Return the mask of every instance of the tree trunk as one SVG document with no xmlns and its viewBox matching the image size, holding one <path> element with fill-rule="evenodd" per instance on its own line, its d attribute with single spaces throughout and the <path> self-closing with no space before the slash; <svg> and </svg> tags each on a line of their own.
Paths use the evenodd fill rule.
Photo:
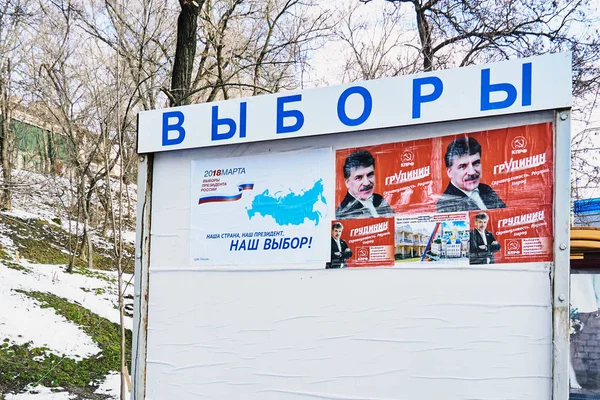
<svg viewBox="0 0 600 400">
<path fill-rule="evenodd" d="M 50 172 L 49 144 L 48 133 L 42 128 L 41 137 L 41 144 L 39 147 L 39 152 L 41 160 L 41 167 L 43 175 L 48 175 Z"/>
<path fill-rule="evenodd" d="M 104 220 L 102 224 L 101 232 L 101 236 L 106 237 L 107 232 L 110 221 L 110 215 L 109 204 L 111 203 L 109 199 L 107 199 L 108 197 L 108 192 L 105 190 L 104 196 L 105 200 L 104 200 L 100 197 L 99 196 L 99 201 L 102 205 L 104 214 L 103 219 L 104 217 Z"/>
<path fill-rule="evenodd" d="M 0 209 L 9 210 L 12 208 L 12 191 L 11 187 L 12 183 L 12 171 L 10 159 L 10 137 L 9 118 L 5 117 L 4 111 L 7 109 L 3 107 L 2 123 L 1 124 L 0 142 L 2 162 L 2 174 L 3 180 L 0 192 Z"/>
<path fill-rule="evenodd" d="M 177 39 L 171 86 L 171 92 L 173 96 L 170 103 L 171 106 L 177 106 L 189 104 L 189 96 L 194 60 L 196 51 L 197 35 L 197 22 L 199 11 L 204 3 L 204 0 L 180 0 L 181 10 L 178 18 L 177 27 Z"/>
<path fill-rule="evenodd" d="M 124 293 L 122 271 L 121 267 L 122 261 L 121 255 L 119 253 L 117 262 L 118 276 L 118 289 L 119 293 L 118 302 L 120 325 L 120 329 L 121 339 L 120 343 L 121 361 L 121 391 L 120 400 L 127 400 L 128 373 L 126 362 L 126 351 L 129 351 L 126 346 L 126 338 L 124 314 L 124 303 L 123 299 Z"/>
<path fill-rule="evenodd" d="M 0 79 L 0 99 L 1 103 L 0 112 L 0 153 L 2 168 L 2 174 L 3 180 L 0 191 L 0 209 L 10 210 L 12 207 L 12 167 L 11 163 L 12 151 L 12 144 L 13 140 L 10 128 L 10 116 L 9 93 L 8 85 L 10 81 L 11 72 L 10 69 L 10 61 L 8 61 L 6 75 Z"/>
<path fill-rule="evenodd" d="M 80 244 L 79 251 L 80 256 L 83 261 L 87 262 L 89 268 L 93 268 L 93 247 L 89 230 L 90 224 L 91 191 L 86 189 L 86 177 L 82 173 L 79 177 L 79 192 L 81 193 L 78 197 L 80 203 L 80 207 L 83 218 L 83 231 L 82 240 Z M 85 198 L 83 197 L 85 193 Z"/>
<path fill-rule="evenodd" d="M 66 272 L 68 273 L 72 273 L 78 252 L 78 233 L 81 209 L 81 203 L 79 200 L 83 194 L 79 193 L 81 189 L 81 185 L 74 185 L 73 177 L 71 174 L 70 179 L 71 187 L 76 187 L 78 192 L 74 195 L 77 200 L 75 203 L 73 197 L 71 197 L 70 202 L 65 208 L 67 211 L 67 218 L 69 229 L 68 246 L 69 260 Z M 75 205 L 76 215 L 73 217 L 73 208 Z M 75 223 L 75 227 L 73 232 L 73 220 Z"/>
<path fill-rule="evenodd" d="M 426 14 L 426 10 L 419 1 L 415 1 L 414 4 L 417 20 L 417 25 L 421 44 L 423 59 L 423 65 L 424 71 L 433 71 L 433 49 L 431 33 L 431 28 Z"/>
<path fill-rule="evenodd" d="M 86 201 L 82 201 L 83 223 L 83 235 L 81 245 L 81 252 L 80 252 L 82 260 L 87 262 L 89 268 L 91 269 L 93 266 L 93 246 L 91 238 L 90 229 L 90 206 Z"/>
<path fill-rule="evenodd" d="M 55 128 L 51 127 L 49 133 L 49 138 L 48 153 L 50 164 L 50 172 L 56 175 L 59 174 L 57 166 L 57 152 L 58 150 L 56 144 L 56 139 L 54 129 Z"/>
<path fill-rule="evenodd" d="M 88 268 L 91 269 L 93 268 L 93 245 L 89 231 L 89 223 L 88 226 L 86 233 L 87 256 Z"/>
</svg>

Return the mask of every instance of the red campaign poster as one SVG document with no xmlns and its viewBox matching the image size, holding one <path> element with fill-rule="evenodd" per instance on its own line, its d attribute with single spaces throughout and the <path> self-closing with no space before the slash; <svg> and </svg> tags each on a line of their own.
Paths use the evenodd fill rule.
<svg viewBox="0 0 600 400">
<path fill-rule="evenodd" d="M 443 214 L 469 211 L 469 229 L 475 229 L 473 218 L 478 210 L 485 210 L 490 220 L 489 226 L 496 228 L 496 219 L 504 220 L 543 210 L 546 225 L 533 224 L 529 230 L 505 228 L 509 222 L 501 222 L 497 239 L 501 250 L 492 251 L 494 263 L 538 261 L 552 260 L 548 245 L 553 235 L 551 217 L 553 193 L 553 135 L 551 122 L 531 125 L 459 134 L 429 139 L 336 150 L 336 219 L 344 221 L 377 217 L 406 217 L 433 214 Z M 492 257 L 472 254 L 471 264 L 492 262 Z"/>
<path fill-rule="evenodd" d="M 436 167 L 440 162 L 440 153 L 433 146 L 433 139 L 421 140 L 364 147 L 359 149 L 347 149 L 336 151 L 336 218 L 341 219 L 371 217 L 369 213 L 362 212 L 357 202 L 373 195 L 377 216 L 388 216 L 384 207 L 380 203 L 389 205 L 394 213 L 415 213 L 432 211 L 435 206 L 435 194 L 439 189 L 441 171 Z M 358 174 L 353 170 L 355 164 L 368 164 L 369 159 L 374 160 L 374 165 Z"/>
<path fill-rule="evenodd" d="M 332 222 L 331 259 L 331 263 L 330 268 L 351 267 L 359 267 L 390 266 L 394 264 L 394 218 L 370 218 L 368 219 L 357 219 Z M 339 243 L 335 240 L 339 238 Z"/>
<path fill-rule="evenodd" d="M 469 216 L 471 229 L 470 234 L 470 264 L 512 263 L 523 262 L 535 262 L 552 261 L 553 257 L 552 212 L 552 206 L 543 206 L 512 209 L 501 209 L 485 211 L 470 211 Z"/>
<path fill-rule="evenodd" d="M 551 205 L 553 196 L 553 166 L 552 127 L 551 123 L 539 124 L 450 136 L 441 138 L 441 144 L 444 155 L 444 163 L 447 170 L 442 177 L 442 185 L 445 194 L 450 194 L 454 196 L 455 201 L 438 200 L 436 211 L 465 211 L 464 209 L 456 210 L 462 205 L 456 204 L 466 201 L 466 197 L 460 198 L 462 194 L 457 190 L 470 191 L 477 188 L 483 202 L 488 209 L 528 207 L 532 204 L 541 205 Z M 475 152 L 475 148 L 480 149 L 478 154 L 452 158 L 445 155 L 452 152 L 452 143 L 458 143 L 453 147 L 458 154 L 466 144 L 469 153 Z M 453 163 L 448 167 L 447 158 Z M 473 206 L 469 210 L 478 209 Z M 451 200 L 450 195 L 445 198 Z"/>
</svg>

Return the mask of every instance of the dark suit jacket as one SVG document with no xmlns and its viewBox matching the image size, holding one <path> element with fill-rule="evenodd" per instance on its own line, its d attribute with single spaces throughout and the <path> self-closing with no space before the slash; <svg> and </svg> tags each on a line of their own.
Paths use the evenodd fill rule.
<svg viewBox="0 0 600 400">
<path fill-rule="evenodd" d="M 349 193 L 347 194 L 336 210 L 336 219 L 346 219 L 369 218 L 373 217 L 367 209 L 356 199 Z M 393 210 L 389 204 L 384 200 L 382 196 L 378 194 L 373 194 L 373 204 L 377 212 L 380 217 L 391 217 L 395 215 Z"/>
<path fill-rule="evenodd" d="M 496 240 L 493 234 L 489 231 L 485 231 L 485 235 L 487 244 L 484 250 L 478 247 L 485 244 L 484 243 L 480 233 L 476 229 L 470 230 L 470 264 L 486 264 L 488 263 L 487 259 L 490 259 L 489 263 L 494 264 L 494 257 L 493 253 L 499 251 L 501 248 L 499 244 L 491 244 Z"/>
<path fill-rule="evenodd" d="M 348 247 L 347 242 L 340 238 L 341 253 L 338 257 L 335 253 L 340 251 L 335 240 L 331 237 L 331 262 L 326 264 L 326 268 L 340 268 L 345 265 L 345 260 L 352 256 L 352 251 L 345 251 Z"/>
<path fill-rule="evenodd" d="M 449 183 L 445 191 L 439 199 L 436 206 L 437 212 L 453 212 L 479 210 L 479 208 L 476 203 L 463 192 L 451 183 Z M 490 186 L 480 183 L 478 188 L 480 196 L 487 209 L 506 208 L 506 204 L 502 201 L 498 195 Z"/>
</svg>

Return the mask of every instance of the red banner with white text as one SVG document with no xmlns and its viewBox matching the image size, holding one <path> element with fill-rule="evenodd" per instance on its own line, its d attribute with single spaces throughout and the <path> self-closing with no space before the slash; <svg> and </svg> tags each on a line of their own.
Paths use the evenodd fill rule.
<svg viewBox="0 0 600 400">
<path fill-rule="evenodd" d="M 553 141 L 551 122 L 531 125 L 476 132 L 468 132 L 442 137 L 337 150 L 336 158 L 335 218 L 346 226 L 357 220 L 366 226 L 365 220 L 376 218 L 395 218 L 395 228 L 394 258 L 397 265 L 401 262 L 443 258 L 460 248 L 463 256 L 466 250 L 470 264 L 508 263 L 552 260 Z M 452 222 L 461 238 L 433 237 L 441 228 L 435 225 L 422 225 L 430 240 L 429 247 L 407 247 L 406 234 L 397 229 L 411 229 L 435 220 L 435 215 L 451 215 L 455 214 L 465 222 Z M 424 235 L 414 234 L 420 242 Z M 451 239 L 460 242 L 451 244 Z"/>
</svg>

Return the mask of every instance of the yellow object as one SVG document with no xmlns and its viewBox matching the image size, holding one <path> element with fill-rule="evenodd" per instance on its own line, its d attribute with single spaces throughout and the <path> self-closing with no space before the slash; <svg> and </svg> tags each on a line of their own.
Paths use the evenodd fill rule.
<svg viewBox="0 0 600 400">
<path fill-rule="evenodd" d="M 573 260 L 586 258 L 585 254 L 596 253 L 600 253 L 600 228 L 583 226 L 572 226 L 570 232 L 570 251 L 571 253 L 570 258 Z"/>
</svg>

